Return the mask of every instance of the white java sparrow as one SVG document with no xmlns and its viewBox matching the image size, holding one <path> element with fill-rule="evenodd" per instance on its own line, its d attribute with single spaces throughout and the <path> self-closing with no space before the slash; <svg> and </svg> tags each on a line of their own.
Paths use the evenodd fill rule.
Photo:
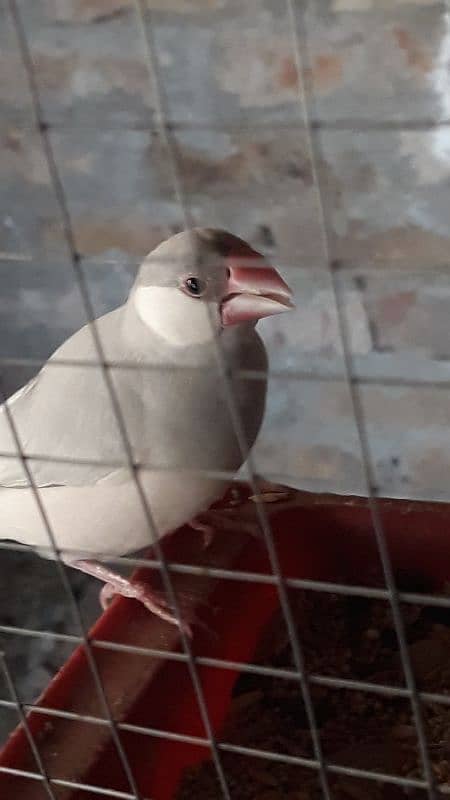
<svg viewBox="0 0 450 800">
<path fill-rule="evenodd" d="M 291 291 L 279 274 L 242 240 L 222 230 L 197 228 L 170 237 L 144 259 L 125 305 L 95 320 L 111 376 L 135 462 L 144 465 L 138 476 L 160 538 L 194 519 L 223 494 L 228 484 L 206 471 L 237 471 L 244 462 L 217 363 L 217 339 L 231 370 L 267 370 L 265 347 L 255 330 L 256 320 L 291 308 Z M 105 581 L 103 599 L 116 593 L 134 597 L 165 619 L 175 621 L 163 600 L 147 587 L 132 583 L 93 559 L 135 552 L 152 543 L 149 524 L 124 452 L 124 444 L 89 324 L 61 345 L 35 377 L 7 401 L 24 452 L 33 458 L 28 462 L 63 561 Z M 48 532 L 19 457 L 9 457 L 17 452 L 5 407 L 0 405 L 0 451 L 9 455 L 0 458 L 0 537 L 30 545 L 49 558 L 53 557 Z M 232 387 L 248 448 L 252 447 L 262 422 L 266 392 L 266 379 L 254 380 L 233 376 Z"/>
</svg>

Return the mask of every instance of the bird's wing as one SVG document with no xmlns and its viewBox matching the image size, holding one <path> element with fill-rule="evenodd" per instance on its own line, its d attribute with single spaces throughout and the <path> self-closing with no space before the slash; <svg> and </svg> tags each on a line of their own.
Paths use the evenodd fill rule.
<svg viewBox="0 0 450 800">
<path fill-rule="evenodd" d="M 69 485 L 73 486 L 92 485 L 116 473 L 121 474 L 127 462 L 109 391 L 97 358 L 91 332 L 86 325 L 64 343 L 34 378 L 7 401 L 24 452 L 32 458 L 28 461 L 37 486 Z M 4 406 L 0 406 L 0 455 L 0 487 L 15 487 L 28 486 L 28 480 L 20 460 Z M 122 370 L 113 380 L 127 421 L 131 419 L 131 427 L 138 431 L 143 411 L 139 397 L 127 375 Z M 108 337 L 108 344 L 113 347 L 117 326 L 116 311 L 97 320 L 99 331 Z M 91 361 L 95 366 L 61 365 L 56 362 L 63 359 Z"/>
<path fill-rule="evenodd" d="M 21 399 L 29 396 L 33 391 L 40 377 L 40 373 L 32 378 L 29 382 L 17 391 L 13 396 L 8 399 L 7 403 L 10 414 L 8 414 L 4 404 L 0 406 L 0 486 L 5 487 L 18 488 L 29 484 L 24 467 L 18 453 L 18 449 L 14 435 L 11 428 L 10 415 L 16 423 L 15 410 L 19 406 Z"/>
</svg>

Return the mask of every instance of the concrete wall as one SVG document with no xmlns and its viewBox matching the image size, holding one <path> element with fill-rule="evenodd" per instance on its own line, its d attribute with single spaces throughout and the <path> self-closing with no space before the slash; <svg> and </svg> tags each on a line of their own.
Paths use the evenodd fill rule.
<svg viewBox="0 0 450 800">
<path fill-rule="evenodd" d="M 285 3 L 272 0 L 149 0 L 148 5 L 170 118 L 173 122 L 184 184 L 193 218 L 200 224 L 225 226 L 263 249 L 278 263 L 297 291 L 297 312 L 262 324 L 275 370 L 308 370 L 309 380 L 273 380 L 266 424 L 255 453 L 259 470 L 289 475 L 300 486 L 363 492 L 358 444 L 346 383 L 316 381 L 316 374 L 343 375 L 341 348 L 320 223 L 317 180 L 321 183 L 329 231 L 330 258 L 341 267 L 339 281 L 359 375 L 372 381 L 361 388 L 377 482 L 382 493 L 434 497 L 448 496 L 450 456 L 450 412 L 447 387 L 383 385 L 383 380 L 439 381 L 450 377 L 449 279 L 450 129 L 443 123 L 450 118 L 450 17 L 440 2 L 310 1 L 305 18 L 315 120 L 320 122 L 318 172 L 313 174 L 304 109 L 299 97 L 293 38 Z M 151 247 L 184 224 L 171 182 L 165 147 L 155 129 L 155 92 L 149 80 L 132 2 L 116 0 L 38 0 L 20 3 L 32 51 L 45 119 L 52 127 L 51 138 L 70 211 L 77 248 L 87 260 L 86 269 L 99 313 L 120 302 L 129 286 L 136 263 Z M 4 8 L 0 30 L 0 252 L 33 259 L 0 263 L 0 355 L 44 357 L 85 320 L 60 229 L 60 218 L 33 118 L 28 90 L 10 20 Z M 7 373 L 11 389 L 27 376 L 21 370 Z"/>
</svg>

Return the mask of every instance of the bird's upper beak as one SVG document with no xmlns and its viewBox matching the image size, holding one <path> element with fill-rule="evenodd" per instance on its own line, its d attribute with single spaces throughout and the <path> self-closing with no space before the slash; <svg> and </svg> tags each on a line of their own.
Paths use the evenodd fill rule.
<svg viewBox="0 0 450 800">
<path fill-rule="evenodd" d="M 258 319 L 286 311 L 294 307 L 291 299 L 292 293 L 289 287 L 275 269 L 265 263 L 263 257 L 247 245 L 244 252 L 235 255 L 231 255 L 226 259 L 229 272 L 227 293 L 221 304 L 221 318 L 223 327 Z"/>
</svg>

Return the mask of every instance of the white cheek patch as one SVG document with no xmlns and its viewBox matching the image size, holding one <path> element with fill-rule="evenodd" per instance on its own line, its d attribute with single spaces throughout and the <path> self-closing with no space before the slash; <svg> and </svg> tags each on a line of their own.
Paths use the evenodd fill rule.
<svg viewBox="0 0 450 800">
<path fill-rule="evenodd" d="M 199 344 L 212 339 L 215 334 L 213 328 L 217 331 L 220 325 L 219 313 L 217 303 L 208 303 L 190 297 L 177 288 L 159 287 L 138 287 L 134 294 L 134 302 L 138 315 L 144 324 L 156 334 L 174 346 L 186 346 L 190 344 Z"/>
</svg>

